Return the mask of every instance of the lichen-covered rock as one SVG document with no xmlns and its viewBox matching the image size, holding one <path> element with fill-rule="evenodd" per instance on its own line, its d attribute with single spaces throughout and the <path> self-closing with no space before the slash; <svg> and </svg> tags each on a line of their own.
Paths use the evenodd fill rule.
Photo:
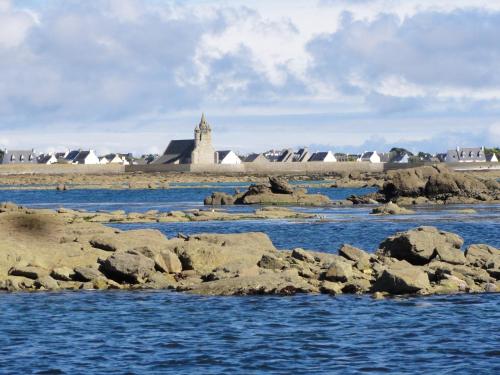
<svg viewBox="0 0 500 375">
<path fill-rule="evenodd" d="M 106 259 L 102 264 L 100 269 L 107 277 L 119 283 L 127 283 L 134 284 L 142 282 L 147 276 L 155 272 L 155 262 L 137 251 L 128 251 L 126 252 L 119 252 L 115 253 Z"/>
<path fill-rule="evenodd" d="M 209 197 L 205 198 L 204 203 L 206 205 L 233 205 L 235 201 L 235 199 L 232 195 L 222 192 L 213 192 Z"/>
<path fill-rule="evenodd" d="M 70 281 L 74 279 L 75 275 L 75 273 L 73 269 L 68 267 L 62 266 L 64 267 L 60 267 L 54 268 L 50 274 L 50 276 L 57 280 L 66 281 Z"/>
<path fill-rule="evenodd" d="M 379 206 L 376 207 L 372 209 L 371 214 L 378 215 L 403 215 L 414 214 L 415 212 L 411 210 L 401 207 L 400 208 L 397 204 L 390 202 L 389 203 Z"/>
<path fill-rule="evenodd" d="M 31 279 L 38 279 L 49 275 L 49 271 L 46 269 L 40 267 L 32 266 L 18 266 L 11 268 L 9 271 L 9 275 L 16 276 L 20 276 L 25 277 Z"/>
<path fill-rule="evenodd" d="M 463 239 L 459 236 L 450 232 L 440 231 L 436 228 L 423 226 L 415 229 L 404 232 L 399 232 L 383 241 L 379 246 L 378 254 L 395 258 L 401 260 L 405 260 L 414 265 L 423 265 L 429 263 L 437 254 L 437 249 L 442 250 L 442 254 L 456 254 L 455 249 L 460 249 L 463 243 Z"/>
<path fill-rule="evenodd" d="M 465 251 L 465 256 L 467 261 L 471 264 L 479 267 L 483 267 L 489 260 L 495 256 L 500 256 L 500 250 L 488 245 L 484 244 L 471 244 Z"/>
<path fill-rule="evenodd" d="M 73 280 L 78 281 L 86 282 L 90 282 L 98 278 L 103 276 L 101 272 L 97 269 L 92 267 L 83 266 L 83 267 L 78 266 L 74 268 L 74 273 Z"/>
<path fill-rule="evenodd" d="M 353 274 L 352 266 L 348 263 L 344 262 L 334 262 L 328 269 L 325 273 L 324 278 L 329 281 L 338 282 L 346 282 L 352 278 Z"/>
<path fill-rule="evenodd" d="M 371 255 L 361 249 L 352 246 L 347 244 L 343 244 L 338 252 L 340 256 L 352 261 L 355 262 L 355 267 L 361 270 L 369 269 L 370 265 Z"/>
<path fill-rule="evenodd" d="M 390 268 L 385 269 L 377 279 L 373 287 L 373 291 L 387 292 L 393 294 L 398 294 L 415 293 L 423 290 L 430 289 L 430 285 L 428 275 L 421 269 L 404 262 L 399 262 L 398 264 L 394 265 Z"/>
</svg>

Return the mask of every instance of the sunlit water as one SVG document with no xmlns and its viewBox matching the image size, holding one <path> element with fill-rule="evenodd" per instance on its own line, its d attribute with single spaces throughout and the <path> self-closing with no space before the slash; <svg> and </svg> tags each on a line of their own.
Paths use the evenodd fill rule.
<svg viewBox="0 0 500 375">
<path fill-rule="evenodd" d="M 116 292 L 0 293 L 0 374 L 42 373 L 46 374 L 133 373 L 213 374 L 218 373 L 292 373 L 495 374 L 500 373 L 500 296 L 491 294 L 477 295 L 442 296 L 375 301 L 368 297 L 343 296 L 241 297 L 202 297 L 170 292 Z M 372 252 L 383 239 L 397 231 L 424 225 L 431 225 L 460 234 L 468 244 L 481 242 L 500 247 L 500 207 L 496 205 L 476 205 L 477 214 L 458 214 L 454 211 L 465 207 L 418 207 L 415 215 L 390 217 L 371 216 L 367 207 L 297 209 L 322 215 L 325 220 L 281 220 L 230 222 L 203 222 L 117 225 L 120 229 L 154 227 L 171 237 L 179 233 L 265 231 L 280 249 L 299 247 L 335 252 L 341 243 L 350 243 Z M 140 190 L 0 191 L 0 201 L 9 200 L 32 207 L 56 208 L 61 206 L 80 209 L 142 211 L 202 208 L 201 200 L 213 190 L 235 191 L 233 186 L 216 188 L 182 188 L 166 190 Z M 371 190 L 367 189 L 317 189 L 336 200 Z M 254 208 L 229 206 L 228 210 L 250 210 Z"/>
</svg>

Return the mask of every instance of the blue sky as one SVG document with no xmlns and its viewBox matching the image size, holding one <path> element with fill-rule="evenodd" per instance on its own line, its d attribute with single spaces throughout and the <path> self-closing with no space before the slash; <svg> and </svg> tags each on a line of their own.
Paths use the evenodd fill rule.
<svg viewBox="0 0 500 375">
<path fill-rule="evenodd" d="M 214 130 L 214 143 L 218 149 L 231 148 L 242 152 L 310 145 L 316 149 L 357 152 L 370 149 L 383 150 L 395 145 L 432 152 L 457 146 L 499 146 L 500 136 L 500 2 L 459 0 L 450 1 L 336 0 L 253 1 L 71 0 L 31 1 L 0 0 L 0 148 L 34 148 L 41 151 L 75 147 L 90 147 L 100 151 L 161 152 L 170 139 L 190 137 L 203 110 Z"/>
</svg>

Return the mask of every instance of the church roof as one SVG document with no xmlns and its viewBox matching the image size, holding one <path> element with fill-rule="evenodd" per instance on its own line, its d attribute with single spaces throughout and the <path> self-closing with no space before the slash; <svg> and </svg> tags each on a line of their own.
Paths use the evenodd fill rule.
<svg viewBox="0 0 500 375">
<path fill-rule="evenodd" d="M 194 149 L 195 143 L 191 138 L 186 140 L 174 140 L 170 142 L 165 151 L 163 155 L 159 158 L 153 161 L 152 163 L 157 164 L 163 164 L 172 163 L 178 160 L 186 159 L 191 157 L 191 154 Z"/>
</svg>

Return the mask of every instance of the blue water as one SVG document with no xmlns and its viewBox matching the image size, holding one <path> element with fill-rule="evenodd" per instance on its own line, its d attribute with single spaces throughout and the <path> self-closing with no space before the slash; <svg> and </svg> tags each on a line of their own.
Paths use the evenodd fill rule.
<svg viewBox="0 0 500 375">
<path fill-rule="evenodd" d="M 441 296 L 376 301 L 366 296 L 329 297 L 324 295 L 281 297 L 203 297 L 166 291 L 111 292 L 19 293 L 0 293 L 0 374 L 42 373 L 47 374 L 142 374 L 297 373 L 352 374 L 356 373 L 429 374 L 500 374 L 500 294 Z M 468 244 L 481 242 L 500 247 L 500 205 L 474 206 L 478 214 L 457 214 L 453 211 L 464 206 L 418 207 L 415 215 L 384 217 L 368 215 L 370 207 L 296 208 L 322 215 L 325 220 L 280 220 L 229 222 L 203 222 L 117 225 L 120 229 L 139 228 L 157 228 L 170 237 L 179 233 L 264 231 L 280 249 L 299 247 L 335 252 L 342 243 L 350 243 L 372 252 L 387 235 L 421 225 L 431 225 L 460 234 Z M 201 208 L 202 199 L 213 190 L 235 190 L 222 185 L 217 188 L 178 188 L 167 190 L 140 190 L 0 191 L 0 201 L 8 200 L 33 207 L 67 207 L 91 210 L 123 209 L 133 211 Z M 338 200 L 371 189 L 320 189 L 315 190 Z M 238 206 L 228 210 L 242 210 Z"/>
<path fill-rule="evenodd" d="M 272 297 L 202 297 L 165 292 L 119 292 L 25 293 L 0 295 L 0 372 L 12 374 L 147 374 L 228 374 L 299 373 L 320 374 L 496 374 L 500 373 L 499 310 L 500 295 L 469 295 L 385 300 L 375 301 L 368 297 L 343 296 L 339 297 L 314 296 Z"/>
</svg>

